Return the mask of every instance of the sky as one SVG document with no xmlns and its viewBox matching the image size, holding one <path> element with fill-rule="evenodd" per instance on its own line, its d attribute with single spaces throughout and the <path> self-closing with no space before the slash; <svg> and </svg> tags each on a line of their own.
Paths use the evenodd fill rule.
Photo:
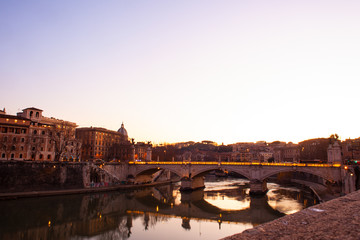
<svg viewBox="0 0 360 240">
<path fill-rule="evenodd" d="M 26 107 L 35 107 L 44 110 L 43 115 L 75 122 L 81 127 L 103 127 L 115 131 L 124 123 L 130 137 L 138 141 L 151 141 L 155 143 L 211 140 L 220 143 L 229 144 L 237 142 L 270 141 L 276 140 L 298 142 L 306 139 L 329 136 L 335 132 L 343 139 L 360 137 L 359 119 L 360 83 L 360 2 L 356 0 L 333 1 L 329 0 L 308 1 L 276 0 L 198 1 L 194 0 L 174 1 L 76 0 L 12 1 L 0 0 L 0 109 L 5 107 L 8 114 L 15 114 Z"/>
</svg>

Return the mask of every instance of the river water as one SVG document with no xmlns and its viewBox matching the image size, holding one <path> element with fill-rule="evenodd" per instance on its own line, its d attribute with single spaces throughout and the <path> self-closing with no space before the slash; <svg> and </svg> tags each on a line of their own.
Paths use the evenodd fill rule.
<svg viewBox="0 0 360 240">
<path fill-rule="evenodd" d="M 134 191 L 76 195 L 9 200 L 0 202 L 0 239 L 6 240 L 23 239 L 67 239 L 82 240 L 89 239 L 93 240 L 124 239 L 169 239 L 174 240 L 179 239 L 219 239 L 245 230 L 255 226 L 298 211 L 317 202 L 310 194 L 293 187 L 285 187 L 272 183 L 268 183 L 269 192 L 264 197 L 250 197 L 248 181 L 243 179 L 226 179 L 208 178 L 205 183 L 206 188 L 189 194 L 180 194 L 178 184 L 157 187 Z"/>
</svg>

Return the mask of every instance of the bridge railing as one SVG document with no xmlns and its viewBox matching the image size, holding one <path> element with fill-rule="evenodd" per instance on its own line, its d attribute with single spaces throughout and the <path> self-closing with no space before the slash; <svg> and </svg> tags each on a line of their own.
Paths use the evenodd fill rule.
<svg viewBox="0 0 360 240">
<path fill-rule="evenodd" d="M 236 165 L 243 166 L 277 166 L 298 167 L 341 167 L 341 164 L 325 164 L 303 163 L 273 163 L 245 162 L 192 162 L 188 161 L 166 162 L 159 162 L 155 161 L 143 162 L 138 162 L 130 161 L 129 164 L 132 165 L 207 165 L 228 166 L 238 166 Z"/>
</svg>

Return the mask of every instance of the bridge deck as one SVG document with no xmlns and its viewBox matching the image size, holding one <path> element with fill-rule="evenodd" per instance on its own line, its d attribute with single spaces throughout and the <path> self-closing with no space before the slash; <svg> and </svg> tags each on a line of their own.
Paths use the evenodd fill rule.
<svg viewBox="0 0 360 240">
<path fill-rule="evenodd" d="M 131 165 L 206 165 L 227 166 L 279 166 L 300 167 L 334 167 L 338 168 L 341 167 L 341 164 L 325 164 L 303 163 L 271 163 L 249 162 L 191 162 L 187 161 L 167 162 L 159 162 L 155 161 L 145 162 L 134 162 L 132 161 L 128 163 Z"/>
</svg>

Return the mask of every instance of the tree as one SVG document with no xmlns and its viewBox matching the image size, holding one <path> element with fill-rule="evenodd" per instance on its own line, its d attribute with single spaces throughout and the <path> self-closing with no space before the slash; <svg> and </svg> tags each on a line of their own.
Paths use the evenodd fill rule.
<svg viewBox="0 0 360 240">
<path fill-rule="evenodd" d="M 10 157 L 12 152 L 15 152 L 16 148 L 16 137 L 13 136 L 15 135 L 6 135 L 8 136 L 3 136 L 0 140 L 0 147 L 5 153 L 6 158 L 8 161 Z"/>
<path fill-rule="evenodd" d="M 81 150 L 81 141 L 77 140 L 75 140 L 73 141 L 74 145 L 72 149 L 73 151 L 73 157 L 76 159 L 74 160 L 79 160 L 80 162 Z"/>
<path fill-rule="evenodd" d="M 54 161 L 60 161 L 61 158 L 67 150 L 71 145 L 75 138 L 75 130 L 74 126 L 65 121 L 61 120 L 58 121 L 58 122 L 51 126 L 49 133 L 48 131 L 50 142 L 51 144 L 54 149 L 55 156 Z"/>
</svg>

